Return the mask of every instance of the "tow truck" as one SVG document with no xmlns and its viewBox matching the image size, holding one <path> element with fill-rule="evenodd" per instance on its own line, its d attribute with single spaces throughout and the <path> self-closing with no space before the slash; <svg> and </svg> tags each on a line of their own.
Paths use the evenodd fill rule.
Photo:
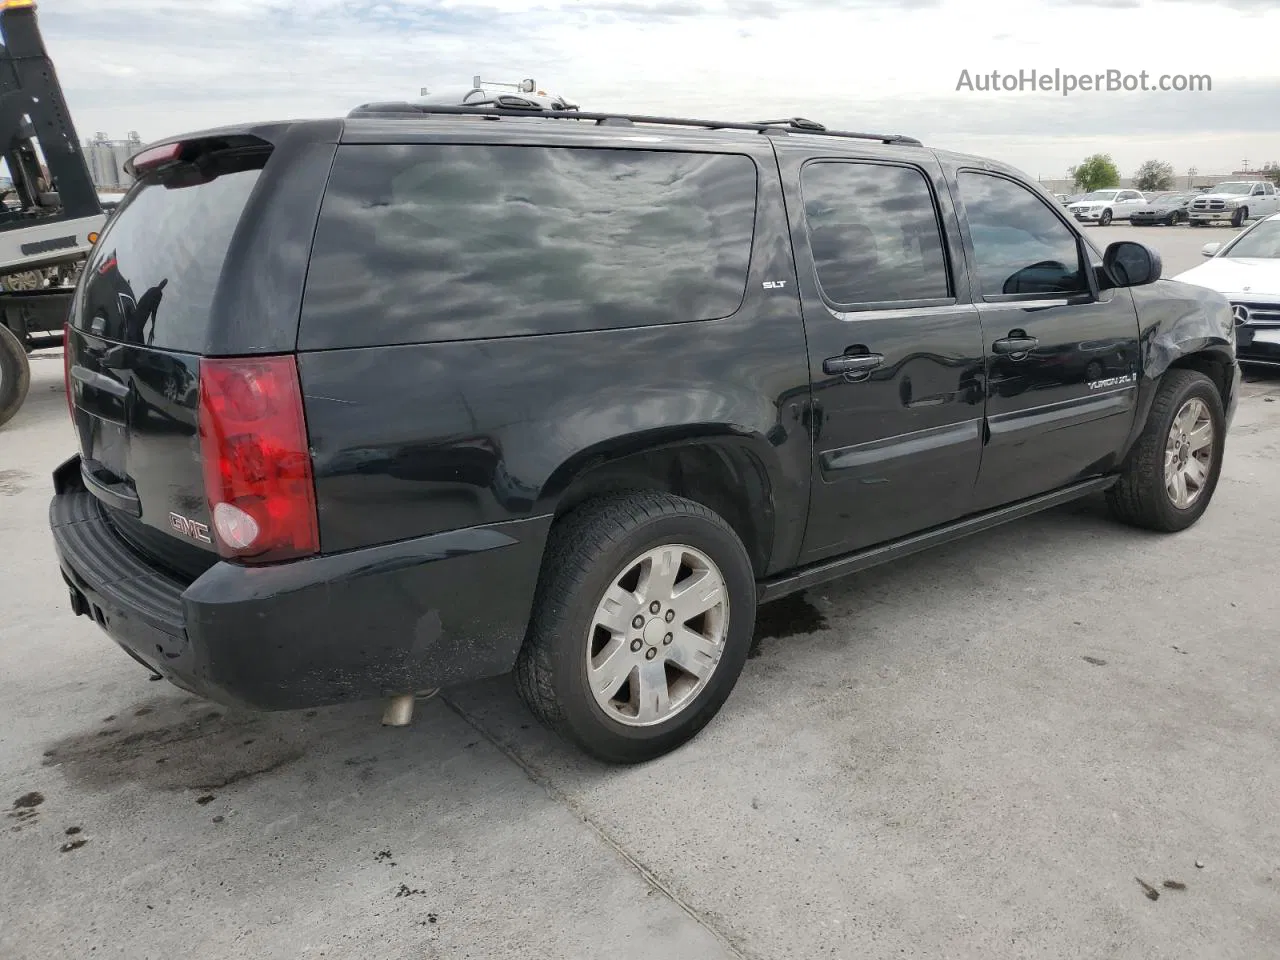
<svg viewBox="0 0 1280 960">
<path fill-rule="evenodd" d="M 0 426 L 12 418 L 24 402 L 30 383 L 29 352 L 62 345 L 74 284 L 107 220 L 38 25 L 35 0 L 0 0 L 0 150 L 12 184 L 0 185 Z"/>
</svg>

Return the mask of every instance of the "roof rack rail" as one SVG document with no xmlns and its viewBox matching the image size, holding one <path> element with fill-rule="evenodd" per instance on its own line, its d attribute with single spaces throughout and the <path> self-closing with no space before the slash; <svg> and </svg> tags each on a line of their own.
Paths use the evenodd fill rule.
<svg viewBox="0 0 1280 960">
<path fill-rule="evenodd" d="M 876 141 L 888 144 L 923 146 L 920 140 L 903 135 L 829 130 L 820 123 L 802 118 L 757 122 L 720 121 L 615 113 L 585 112 L 574 110 L 550 110 L 505 103 L 506 97 L 499 97 L 490 102 L 460 106 L 387 102 L 366 103 L 349 112 L 348 118 L 390 115 L 439 115 L 476 116 L 494 118 L 500 116 L 554 118 L 592 121 L 598 125 L 623 125 L 646 124 L 682 126 L 714 130 L 742 130 L 767 134 L 791 132 Z"/>
</svg>

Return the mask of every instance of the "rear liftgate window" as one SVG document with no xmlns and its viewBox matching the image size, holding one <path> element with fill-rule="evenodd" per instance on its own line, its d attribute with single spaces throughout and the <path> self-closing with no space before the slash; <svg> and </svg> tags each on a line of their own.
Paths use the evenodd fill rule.
<svg viewBox="0 0 1280 960">
<path fill-rule="evenodd" d="M 270 147 L 259 140 L 253 147 L 199 154 L 193 162 L 146 175 L 113 216 L 85 268 L 87 276 L 75 326 L 108 339 L 176 351 L 199 352 L 206 341 L 212 301 L 232 238 L 251 193 L 270 154 Z"/>
<path fill-rule="evenodd" d="M 574 148 L 430 145 L 349 145 L 340 148 L 323 204 L 309 272 L 300 336 L 301 349 L 367 346 L 541 334 L 715 319 L 734 314 L 744 297 L 756 206 L 756 171 L 752 159 L 738 155 Z"/>
</svg>

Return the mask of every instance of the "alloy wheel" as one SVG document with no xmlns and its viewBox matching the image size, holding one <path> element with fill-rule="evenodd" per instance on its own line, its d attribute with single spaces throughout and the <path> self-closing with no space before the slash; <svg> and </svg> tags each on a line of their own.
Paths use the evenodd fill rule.
<svg viewBox="0 0 1280 960">
<path fill-rule="evenodd" d="M 1201 497 L 1209 480 L 1214 449 L 1214 425 L 1208 406 L 1199 397 L 1193 397 L 1184 404 L 1175 416 L 1167 439 L 1164 474 L 1166 491 L 1175 507 L 1185 510 L 1189 508 Z"/>
<path fill-rule="evenodd" d="M 667 544 L 648 550 L 625 565 L 597 606 L 587 638 L 587 681 L 597 704 L 610 719 L 628 726 L 649 727 L 666 722 L 692 704 L 713 676 L 723 654 L 729 623 L 728 589 L 721 571 L 705 553 L 685 544 Z"/>
</svg>

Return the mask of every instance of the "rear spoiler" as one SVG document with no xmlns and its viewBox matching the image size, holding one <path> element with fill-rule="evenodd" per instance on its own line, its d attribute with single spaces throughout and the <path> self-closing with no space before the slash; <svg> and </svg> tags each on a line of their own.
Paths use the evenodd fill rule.
<svg viewBox="0 0 1280 960">
<path fill-rule="evenodd" d="M 229 126 L 208 129 L 163 139 L 148 144 L 124 164 L 125 171 L 132 177 L 138 176 L 138 170 L 146 171 L 171 162 L 179 162 L 196 154 L 217 149 L 233 149 L 258 145 L 275 146 L 296 125 L 295 121 L 263 124 Z"/>
</svg>

